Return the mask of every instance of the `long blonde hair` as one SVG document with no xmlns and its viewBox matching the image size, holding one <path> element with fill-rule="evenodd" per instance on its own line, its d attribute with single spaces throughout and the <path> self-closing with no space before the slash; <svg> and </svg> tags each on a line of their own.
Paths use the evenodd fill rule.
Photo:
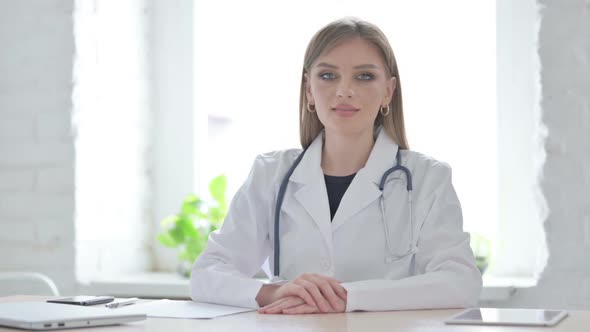
<svg viewBox="0 0 590 332">
<path fill-rule="evenodd" d="M 392 49 L 386 37 L 378 27 L 368 22 L 355 18 L 347 17 L 335 21 L 327 25 L 315 34 L 311 40 L 305 53 L 300 92 L 300 140 L 303 148 L 307 148 L 321 131 L 324 127 L 316 113 L 312 113 L 307 110 L 306 82 L 305 75 L 319 56 L 330 50 L 343 41 L 355 38 L 361 38 L 374 44 L 381 52 L 383 56 L 388 76 L 396 78 L 397 84 L 389 105 L 390 111 L 385 117 L 379 111 L 375 121 L 375 126 L 382 125 L 387 134 L 403 149 L 409 149 L 405 131 L 403 112 L 401 84 L 396 60 Z"/>
</svg>

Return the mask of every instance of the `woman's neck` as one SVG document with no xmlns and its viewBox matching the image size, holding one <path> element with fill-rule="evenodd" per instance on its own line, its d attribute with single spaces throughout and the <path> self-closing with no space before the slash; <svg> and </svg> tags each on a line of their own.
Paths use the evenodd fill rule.
<svg viewBox="0 0 590 332">
<path fill-rule="evenodd" d="M 324 174 L 335 176 L 344 176 L 354 174 L 364 167 L 368 159 L 374 144 L 373 133 L 369 132 L 358 135 L 344 135 L 337 133 L 325 131 L 325 133 L 321 164 Z"/>
</svg>

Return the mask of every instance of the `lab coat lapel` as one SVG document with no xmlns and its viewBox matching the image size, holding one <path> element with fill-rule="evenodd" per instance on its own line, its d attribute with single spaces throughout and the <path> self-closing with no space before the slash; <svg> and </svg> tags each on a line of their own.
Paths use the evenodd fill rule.
<svg viewBox="0 0 590 332">
<path fill-rule="evenodd" d="M 345 193 L 340 203 L 332 223 L 332 228 L 334 232 L 349 219 L 358 213 L 380 197 L 382 193 L 379 189 L 379 184 L 382 176 L 387 170 L 395 165 L 395 158 L 398 148 L 397 144 L 387 135 L 385 131 L 380 128 L 377 131 L 377 138 L 366 165 L 358 172 Z M 389 177 L 393 178 L 393 175 Z"/>
<path fill-rule="evenodd" d="M 332 248 L 332 235 L 329 206 L 324 176 L 321 167 L 321 158 L 323 142 L 323 131 L 312 143 L 306 152 L 300 163 L 291 176 L 291 181 L 297 183 L 300 187 L 294 194 L 295 199 L 299 202 L 311 217 L 320 231 L 326 242 L 327 248 Z"/>
</svg>

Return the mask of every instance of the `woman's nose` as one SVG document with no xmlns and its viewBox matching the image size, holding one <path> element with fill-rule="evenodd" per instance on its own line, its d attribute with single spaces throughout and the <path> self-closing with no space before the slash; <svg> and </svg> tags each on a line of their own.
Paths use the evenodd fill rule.
<svg viewBox="0 0 590 332">
<path fill-rule="evenodd" d="M 354 92 L 352 87 L 351 82 L 350 82 L 346 80 L 341 80 L 340 84 L 338 86 L 337 93 L 337 97 L 341 97 L 343 98 L 347 97 L 350 98 L 354 96 Z"/>
</svg>

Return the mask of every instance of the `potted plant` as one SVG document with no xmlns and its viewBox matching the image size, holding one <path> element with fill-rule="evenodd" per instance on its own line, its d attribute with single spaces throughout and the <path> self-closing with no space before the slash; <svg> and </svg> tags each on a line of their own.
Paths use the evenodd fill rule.
<svg viewBox="0 0 590 332">
<path fill-rule="evenodd" d="M 161 221 L 161 226 L 162 230 L 157 236 L 158 241 L 163 245 L 167 247 L 179 249 L 178 257 L 180 262 L 179 267 L 180 273 L 186 277 L 190 276 L 192 265 L 196 259 L 201 253 L 205 247 L 210 233 L 218 229 L 221 225 L 227 213 L 226 191 L 227 181 L 225 175 L 213 178 L 209 184 L 209 191 L 213 201 L 209 202 L 202 199 L 198 196 L 194 194 L 189 194 L 184 200 L 180 210 L 177 214 L 169 216 Z"/>
</svg>

